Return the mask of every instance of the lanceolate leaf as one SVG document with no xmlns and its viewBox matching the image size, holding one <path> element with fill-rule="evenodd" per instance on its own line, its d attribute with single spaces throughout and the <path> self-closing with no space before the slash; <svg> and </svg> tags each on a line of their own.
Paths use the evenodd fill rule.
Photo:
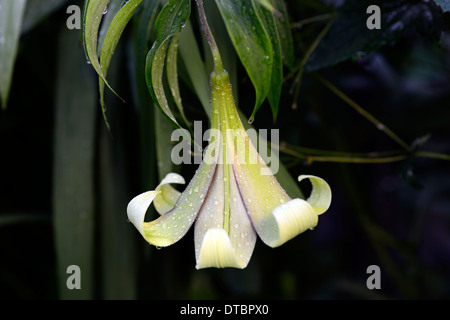
<svg viewBox="0 0 450 320">
<path fill-rule="evenodd" d="M 276 11 L 274 14 L 275 21 L 277 25 L 282 54 L 283 61 L 290 70 L 294 69 L 295 58 L 294 54 L 293 41 L 291 30 L 289 22 L 287 10 L 284 0 L 271 0 L 273 7 Z"/>
<path fill-rule="evenodd" d="M 89 61 L 93 67 L 99 75 L 104 78 L 99 61 L 97 53 L 98 35 L 100 25 L 103 15 L 106 10 L 110 0 L 86 0 L 83 21 L 83 37 L 84 45 L 86 56 Z"/>
<path fill-rule="evenodd" d="M 181 116 L 185 124 L 189 127 L 189 123 L 184 113 L 181 96 L 179 88 L 178 75 L 178 67 L 177 63 L 179 40 L 179 33 L 173 37 L 171 42 L 170 42 L 167 54 L 166 64 L 167 78 L 170 89 L 176 105 Z"/>
<path fill-rule="evenodd" d="M 0 79 L 0 95 L 2 108 L 5 109 L 7 104 L 14 66 L 20 34 L 23 15 L 26 3 L 26 0 L 17 0 L 13 1 L 9 0 L 0 0 Z"/>
<path fill-rule="evenodd" d="M 95 227 L 96 213 L 96 185 L 94 181 L 95 171 L 95 147 L 96 99 L 95 78 L 91 76 L 89 67 L 85 62 L 82 51 L 78 46 L 79 37 L 77 32 L 73 32 L 62 26 L 59 36 L 57 71 L 55 78 L 55 119 L 53 161 L 53 175 L 52 214 L 56 252 L 59 295 L 61 299 L 93 299 L 95 292 L 94 275 L 96 267 L 94 249 L 96 245 Z M 66 284 L 67 276 L 67 267 L 73 264 L 79 266 L 82 272 L 81 281 L 81 290 L 69 290 Z"/>
<path fill-rule="evenodd" d="M 179 46 L 180 56 L 183 61 L 191 84 L 193 89 L 201 103 L 206 114 L 211 118 L 212 112 L 210 102 L 210 87 L 209 80 L 196 40 L 195 35 L 192 29 L 190 22 L 187 22 L 184 30 L 180 33 L 179 42 Z"/>
<path fill-rule="evenodd" d="M 149 49 L 148 44 L 149 34 L 154 31 L 153 28 L 158 12 L 160 0 L 153 0 L 151 1 L 144 1 L 139 14 L 134 16 L 133 21 L 134 26 L 133 31 L 133 53 L 132 57 L 133 73 L 132 81 L 133 99 L 137 108 L 139 124 L 140 161 L 140 178 L 143 189 L 149 189 L 157 183 L 156 178 L 156 149 L 147 147 L 155 143 L 154 109 L 154 105 L 146 84 L 145 78 L 145 63 L 147 54 Z"/>
<path fill-rule="evenodd" d="M 100 56 L 101 49 L 107 33 L 110 26 L 113 20 L 122 7 L 123 3 L 124 0 L 110 0 L 110 3 L 108 4 L 107 11 L 104 15 L 102 22 L 100 26 L 98 34 L 97 51 Z"/>
<path fill-rule="evenodd" d="M 123 6 L 114 18 L 111 23 L 102 45 L 100 57 L 100 67 L 103 74 L 99 76 L 100 100 L 103 112 L 103 115 L 106 121 L 105 113 L 104 90 L 105 80 L 112 57 L 117 46 L 119 40 L 126 26 L 130 20 L 136 10 L 142 2 L 144 0 L 130 0 Z"/>
<path fill-rule="evenodd" d="M 176 127 L 181 127 L 172 113 L 167 102 L 163 85 L 162 76 L 163 75 L 165 59 L 169 43 L 173 36 L 179 33 L 190 16 L 191 5 L 189 0 L 170 0 L 161 11 L 155 23 L 155 27 L 157 35 L 154 43 L 147 56 L 146 63 L 146 78 L 149 91 L 154 101 L 164 114 Z"/>
<path fill-rule="evenodd" d="M 255 88 L 256 98 L 254 110 L 250 119 L 252 121 L 256 112 L 266 97 L 271 87 L 273 59 L 273 51 L 270 39 L 263 25 L 255 12 L 252 0 L 246 0 L 242 1 L 234 0 L 216 0 L 217 4 L 227 28 L 228 32 L 239 57 L 249 76 Z"/>
<path fill-rule="evenodd" d="M 83 21 L 83 38 L 85 53 L 87 58 L 99 76 L 115 95 L 120 98 L 119 96 L 112 88 L 106 80 L 106 75 L 102 69 L 97 52 L 98 42 L 98 35 L 101 22 L 110 0 L 86 0 Z M 101 100 L 103 115 L 106 123 L 106 120 L 103 100 L 103 96 L 101 93 Z"/>
<path fill-rule="evenodd" d="M 165 115 L 169 117 L 170 120 L 178 126 L 179 125 L 176 119 L 172 113 L 169 107 L 164 90 L 163 79 L 164 64 L 166 54 L 170 39 L 166 39 L 160 46 L 152 60 L 152 66 L 150 74 L 151 79 L 152 93 L 156 99 L 158 104 Z"/>
<path fill-rule="evenodd" d="M 276 120 L 283 81 L 283 66 L 281 46 L 276 23 L 274 17 L 273 12 L 261 4 L 260 4 L 258 0 L 253 0 L 255 10 L 262 23 L 269 35 L 273 50 L 273 60 L 271 82 L 271 86 L 267 96 L 269 103 L 271 107 L 274 121 Z M 252 118 L 254 117 L 256 110 L 253 111 Z M 272 11 L 273 7 L 271 7 Z"/>
</svg>

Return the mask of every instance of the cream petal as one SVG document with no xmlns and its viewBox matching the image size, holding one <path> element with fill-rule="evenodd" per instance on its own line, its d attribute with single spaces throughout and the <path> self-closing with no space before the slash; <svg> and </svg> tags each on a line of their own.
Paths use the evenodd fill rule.
<svg viewBox="0 0 450 320">
<path fill-rule="evenodd" d="M 155 198 L 153 203 L 158 213 L 162 215 L 168 212 L 174 207 L 176 202 L 181 194 L 181 193 L 170 185 L 171 183 L 184 184 L 186 183 L 183 177 L 175 173 L 169 173 L 159 184 L 155 191 L 161 191 Z"/>
<path fill-rule="evenodd" d="M 127 213 L 129 221 L 133 223 L 140 233 L 143 234 L 143 225 L 146 212 L 153 201 L 156 209 L 161 213 L 161 209 L 168 211 L 173 208 L 174 204 L 167 210 L 166 210 L 169 205 L 169 201 L 173 201 L 173 197 L 178 193 L 177 200 L 180 194 L 180 193 L 174 189 L 173 190 L 163 188 L 168 187 L 170 183 L 175 183 L 184 184 L 185 182 L 182 176 L 175 173 L 168 173 L 154 191 L 149 191 L 141 194 L 133 198 L 129 203 L 127 207 Z M 176 198 L 174 202 L 176 202 Z"/>
<path fill-rule="evenodd" d="M 223 166 L 219 164 L 213 184 L 208 194 L 206 201 L 199 214 L 195 227 L 194 235 L 195 239 L 196 267 L 198 269 L 211 267 L 222 268 L 228 267 L 241 268 L 246 268 L 254 249 L 257 237 L 243 203 L 233 174 L 230 175 L 229 192 L 230 190 L 228 199 L 224 199 L 224 183 Z M 224 201 L 229 201 L 230 215 L 227 224 L 224 220 Z M 231 170 L 233 166 L 229 166 Z"/>
<path fill-rule="evenodd" d="M 274 209 L 273 214 L 278 227 L 279 237 L 278 242 L 269 244 L 272 247 L 276 247 L 283 244 L 288 241 L 307 230 L 315 227 L 318 222 L 318 214 L 307 201 L 300 199 L 293 199 Z"/>
<path fill-rule="evenodd" d="M 230 214 L 229 229 L 230 227 L 229 235 L 232 245 L 235 250 L 235 254 L 242 268 L 246 267 L 249 262 L 254 250 L 257 239 L 257 235 L 251 221 L 246 208 L 239 191 L 238 186 L 233 173 L 230 178 Z"/>
<path fill-rule="evenodd" d="M 149 243 L 159 247 L 169 246 L 182 238 L 192 225 L 203 203 L 202 195 L 206 196 L 208 190 L 215 172 L 216 164 L 211 164 L 202 163 L 185 190 L 179 197 L 174 207 L 168 212 L 164 214 L 157 219 L 150 222 L 144 222 L 145 214 L 150 204 L 160 191 L 150 191 L 134 198 L 127 207 L 127 211 L 129 219 L 136 227 L 146 240 Z M 176 181 L 180 183 L 185 180 L 180 179 L 181 176 L 175 175 L 165 181 L 163 179 L 164 184 Z"/>
<path fill-rule="evenodd" d="M 302 175 L 297 178 L 299 182 L 305 179 L 309 179 L 312 185 L 312 190 L 310 195 L 307 200 L 307 201 L 314 209 L 318 215 L 319 215 L 327 211 L 331 203 L 332 196 L 331 189 L 326 181 L 318 177 L 310 175 Z"/>
<path fill-rule="evenodd" d="M 196 269 L 208 268 L 211 267 L 222 268 L 229 267 L 242 268 L 237 261 L 230 239 L 226 231 L 222 228 L 212 228 L 207 230 L 202 239 L 199 254 L 197 257 Z"/>
<path fill-rule="evenodd" d="M 309 175 L 300 176 L 298 180 L 309 179 L 313 187 L 310 197 L 306 200 L 296 199 L 292 201 L 273 175 L 263 174 L 268 168 L 245 133 L 242 133 L 243 137 L 238 138 L 246 144 L 244 151 L 248 154 L 247 159 L 257 159 L 257 163 L 244 163 L 238 159 L 246 159 L 238 154 L 243 150 L 229 148 L 233 153 L 235 173 L 241 195 L 255 229 L 262 241 L 273 248 L 282 244 L 308 229 L 314 227 L 317 223 L 317 215 L 321 214 L 328 209 L 331 201 L 331 191 L 328 185 L 323 179 Z"/>
<path fill-rule="evenodd" d="M 293 199 L 276 207 L 270 214 L 263 215 L 252 215 L 252 219 L 259 236 L 265 243 L 271 247 L 277 247 L 281 245 L 307 230 L 315 227 L 318 222 L 318 216 L 329 208 L 331 201 L 331 191 L 329 186 L 323 179 L 313 176 L 305 176 L 299 176 L 299 181 L 307 178 L 311 181 L 313 188 L 310 196 L 306 201 L 301 199 Z"/>
<path fill-rule="evenodd" d="M 143 228 L 144 220 L 146 212 L 148 208 L 152 202 L 159 192 L 157 191 L 148 191 L 137 196 L 132 199 L 129 203 L 127 207 L 127 211 L 128 219 L 137 229 L 144 237 Z"/>
</svg>

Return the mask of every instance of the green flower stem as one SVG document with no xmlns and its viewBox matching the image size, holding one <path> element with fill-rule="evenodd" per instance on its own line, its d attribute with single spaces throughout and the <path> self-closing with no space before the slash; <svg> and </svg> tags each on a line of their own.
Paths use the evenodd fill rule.
<svg viewBox="0 0 450 320">
<path fill-rule="evenodd" d="M 409 157 L 409 153 L 402 151 L 394 151 L 363 153 L 346 153 L 331 151 L 321 150 L 299 147 L 294 148 L 289 146 L 283 145 L 278 146 L 274 145 L 273 147 L 284 153 L 294 157 L 298 159 L 305 160 L 309 163 L 316 162 L 352 163 L 367 164 L 387 163 L 403 161 Z M 415 157 L 429 158 L 441 160 L 450 161 L 450 155 L 425 151 L 418 151 L 411 154 Z"/>
<path fill-rule="evenodd" d="M 212 95 L 213 118 L 216 118 L 214 122 L 220 129 L 222 140 L 222 154 L 224 166 L 223 167 L 224 198 L 223 227 L 227 234 L 229 234 L 230 228 L 230 206 L 229 201 L 230 193 L 230 174 L 228 156 L 226 133 L 228 117 L 226 107 L 230 102 L 226 100 L 229 95 L 223 94 L 227 90 L 232 90 L 227 85 L 228 73 L 223 69 L 223 65 L 219 50 L 206 18 L 206 17 L 202 0 L 196 0 L 199 13 L 199 17 L 203 28 L 204 33 L 212 53 L 214 62 L 214 72 L 211 77 Z"/>
<path fill-rule="evenodd" d="M 414 154 L 418 157 L 422 157 L 436 159 L 450 161 L 450 155 L 438 153 L 432 152 L 422 151 L 418 151 Z"/>
<path fill-rule="evenodd" d="M 333 13 L 326 13 L 328 14 L 323 14 L 307 18 L 304 19 L 295 23 L 293 23 L 291 24 L 291 28 L 298 28 L 311 23 L 318 22 L 335 18 L 337 14 Z"/>
<path fill-rule="evenodd" d="M 219 73 L 223 72 L 223 66 L 219 50 L 217 45 L 213 36 L 207 20 L 203 4 L 203 0 L 196 0 L 197 6 L 198 8 L 199 16 L 204 33 L 210 47 L 213 57 L 215 69 L 216 72 Z"/>
<path fill-rule="evenodd" d="M 297 74 L 292 85 L 292 89 L 290 91 L 291 94 L 293 94 L 293 100 L 292 109 L 297 109 L 297 103 L 300 91 L 302 77 L 303 77 L 304 68 L 309 59 L 321 41 L 330 29 L 335 19 L 330 20 L 314 41 L 305 54 L 300 63 L 294 70 L 293 72 L 297 72 Z M 293 88 L 294 88 L 295 86 L 295 92 Z"/>
<path fill-rule="evenodd" d="M 406 150 L 408 151 L 410 150 L 410 146 L 390 129 L 373 116 L 354 101 L 349 97 L 330 82 L 321 76 L 316 73 L 316 78 L 321 82 L 329 89 L 356 111 L 369 121 L 375 125 L 379 130 L 383 132 L 390 137 Z"/>
</svg>

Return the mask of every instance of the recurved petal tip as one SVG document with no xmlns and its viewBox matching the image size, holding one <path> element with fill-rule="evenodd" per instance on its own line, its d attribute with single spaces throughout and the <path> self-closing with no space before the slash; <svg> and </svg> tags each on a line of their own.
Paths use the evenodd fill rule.
<svg viewBox="0 0 450 320">
<path fill-rule="evenodd" d="M 292 199 L 286 203 L 275 208 L 273 214 L 278 225 L 279 233 L 279 242 L 272 246 L 275 247 L 281 245 L 307 230 L 315 227 L 318 222 L 318 215 L 309 203 L 301 199 Z"/>
<path fill-rule="evenodd" d="M 244 263 L 238 259 L 237 259 L 230 239 L 226 231 L 221 228 L 213 228 L 208 230 L 204 236 L 201 246 L 199 255 L 197 257 L 196 269 L 209 268 L 209 267 L 222 268 L 230 267 L 242 269 L 246 267 L 248 262 Z"/>
<path fill-rule="evenodd" d="M 327 182 L 323 179 L 316 176 L 308 175 L 302 175 L 297 178 L 299 182 L 305 179 L 309 179 L 312 185 L 312 190 L 310 195 L 306 201 L 312 206 L 318 215 L 319 215 L 327 211 L 331 203 L 332 195 L 331 189 Z"/>
<path fill-rule="evenodd" d="M 158 191 L 148 191 L 137 196 L 132 199 L 129 203 L 127 207 L 127 213 L 128 219 L 137 229 L 144 236 L 143 230 L 143 226 L 146 212 L 154 199 L 159 193 Z"/>
</svg>

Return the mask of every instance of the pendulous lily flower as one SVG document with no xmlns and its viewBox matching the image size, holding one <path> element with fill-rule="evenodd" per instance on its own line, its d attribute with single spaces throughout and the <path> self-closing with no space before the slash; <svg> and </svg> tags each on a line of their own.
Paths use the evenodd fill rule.
<svg viewBox="0 0 450 320">
<path fill-rule="evenodd" d="M 312 192 L 308 199 L 291 199 L 277 181 L 256 150 L 245 131 L 234 104 L 230 82 L 226 70 L 211 74 L 212 97 L 211 101 L 213 110 L 211 139 L 203 160 L 184 192 L 180 193 L 169 184 L 185 184 L 184 179 L 179 174 L 171 173 L 164 178 L 155 190 L 146 192 L 132 199 L 127 208 L 128 218 L 149 243 L 158 247 L 166 247 L 180 240 L 195 222 L 194 236 L 196 263 L 196 269 L 212 267 L 221 268 L 229 267 L 245 268 L 250 260 L 258 235 L 265 244 L 271 247 L 278 247 L 306 230 L 314 228 L 318 222 L 318 216 L 328 210 L 331 200 L 331 191 L 328 185 L 323 179 L 313 176 L 300 176 L 297 180 L 309 179 L 312 185 Z M 152 202 L 161 216 L 154 221 L 144 222 L 146 211 Z"/>
</svg>

